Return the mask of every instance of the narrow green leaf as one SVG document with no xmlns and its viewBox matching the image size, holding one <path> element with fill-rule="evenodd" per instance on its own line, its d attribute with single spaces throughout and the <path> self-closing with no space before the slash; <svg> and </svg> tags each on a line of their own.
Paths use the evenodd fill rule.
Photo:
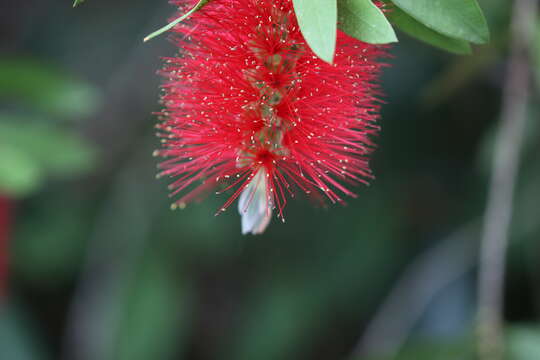
<svg viewBox="0 0 540 360">
<path fill-rule="evenodd" d="M 466 40 L 455 39 L 439 33 L 431 29 L 420 23 L 410 16 L 398 8 L 394 8 L 388 15 L 389 19 L 401 30 L 409 35 L 436 47 L 458 54 L 471 54 L 471 49 L 470 45 Z"/>
<path fill-rule="evenodd" d="M 367 43 L 376 44 L 384 44 L 398 41 L 394 31 L 392 27 L 381 10 L 369 0 L 340 0 L 338 3 L 338 16 L 340 29 L 349 35 Z"/>
<path fill-rule="evenodd" d="M 75 134 L 58 128 L 48 126 L 44 124 L 24 122 L 26 119 L 19 117 L 11 117 L 14 121 L 6 120 L 7 117 L 0 115 L 0 144 L 5 144 L 13 147 L 29 158 L 33 162 L 47 175 L 66 176 L 74 175 L 83 173 L 91 169 L 95 162 L 95 154 L 92 147 L 87 144 Z"/>
<path fill-rule="evenodd" d="M 143 42 L 146 42 L 151 39 L 162 34 L 162 33 L 166 32 L 187 18 L 207 4 L 211 0 L 200 0 L 194 7 L 185 14 L 181 16 L 167 25 L 161 28 L 147 36 L 143 39 Z"/>
<path fill-rule="evenodd" d="M 0 193 L 4 193 L 14 197 L 23 196 L 27 195 L 33 191 L 41 184 L 42 178 L 42 173 L 38 162 L 22 150 L 8 144 L 0 143 Z"/>
<path fill-rule="evenodd" d="M 434 30 L 450 37 L 464 40 L 479 44 L 487 43 L 489 40 L 489 31 L 487 23 L 479 6 L 476 0 L 392 0 L 395 5 L 421 23 Z"/>
<path fill-rule="evenodd" d="M 73 8 L 74 7 L 76 7 L 84 2 L 86 0 L 74 0 Z"/>
<path fill-rule="evenodd" d="M 305 39 L 315 54 L 328 63 L 332 63 L 335 51 L 337 31 L 337 7 L 336 0 L 293 0 L 293 4 L 295 12 L 300 28 Z"/>
<path fill-rule="evenodd" d="M 54 117 L 69 120 L 75 120 L 92 114 L 96 109 L 101 101 L 100 94 L 96 88 L 90 84 L 71 77 L 62 70 L 42 61 L 23 57 L 1 57 L 0 62 L 0 97 L 5 98 L 25 109 L 33 109 L 40 113 Z"/>
</svg>

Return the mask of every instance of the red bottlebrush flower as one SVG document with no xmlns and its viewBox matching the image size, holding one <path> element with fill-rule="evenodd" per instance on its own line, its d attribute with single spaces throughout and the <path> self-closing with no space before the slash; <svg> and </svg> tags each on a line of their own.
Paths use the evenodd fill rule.
<svg viewBox="0 0 540 360">
<path fill-rule="evenodd" d="M 382 64 L 376 60 L 385 54 L 384 47 L 363 43 L 339 31 L 334 64 L 328 64 L 317 57 L 307 45 L 298 27 L 291 0 L 213 0 L 187 22 L 176 27 L 174 41 L 181 49 L 178 57 L 167 59 L 162 73 L 166 80 L 162 99 L 165 109 L 160 113 L 159 135 L 164 146 L 154 154 L 168 159 L 161 162 L 159 175 L 177 178 L 169 187 L 174 195 L 183 192 L 183 196 L 172 205 L 180 208 L 207 190 L 219 188 L 218 193 L 231 190 L 232 195 L 218 212 L 223 211 L 238 198 L 243 233 L 262 233 L 269 223 L 273 209 L 277 209 L 278 217 L 282 219 L 288 193 L 292 196 L 296 187 L 307 194 L 323 193 L 331 202 L 342 202 L 342 195 L 355 196 L 348 185 L 367 182 L 372 177 L 367 158 L 374 146 L 370 136 L 377 133 L 378 101 L 379 92 L 376 83 Z M 171 1 L 182 8 L 185 1 Z"/>
</svg>

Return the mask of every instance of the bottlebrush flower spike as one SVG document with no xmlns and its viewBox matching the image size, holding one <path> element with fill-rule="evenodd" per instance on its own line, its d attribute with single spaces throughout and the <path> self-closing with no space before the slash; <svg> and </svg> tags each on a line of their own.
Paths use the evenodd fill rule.
<svg viewBox="0 0 540 360">
<path fill-rule="evenodd" d="M 261 234 L 269 223 L 273 209 L 283 221 L 283 211 L 288 195 L 293 196 L 298 189 L 317 198 L 321 193 L 333 203 L 342 201 L 342 195 L 355 196 L 349 186 L 366 182 L 373 177 L 368 165 L 368 156 L 374 148 L 371 136 L 377 133 L 378 103 L 379 89 L 375 83 L 383 65 L 377 60 L 385 55 L 385 48 L 361 42 L 339 31 L 334 63 L 330 65 L 319 59 L 309 48 L 301 34 L 295 17 L 291 0 L 214 0 L 192 15 L 188 23 L 181 23 L 174 28 L 174 43 L 181 49 L 178 57 L 168 58 L 161 74 L 167 79 L 163 86 L 161 121 L 157 126 L 163 145 L 154 155 L 167 158 L 159 164 L 161 170 L 158 176 L 176 178 L 169 186 L 172 196 L 184 193 L 171 207 L 181 207 L 212 189 L 219 194 L 231 191 L 231 195 L 218 212 L 225 211 L 238 197 L 243 233 Z M 173 4 L 179 7 L 181 13 L 193 6 L 193 2 L 174 0 Z"/>
</svg>

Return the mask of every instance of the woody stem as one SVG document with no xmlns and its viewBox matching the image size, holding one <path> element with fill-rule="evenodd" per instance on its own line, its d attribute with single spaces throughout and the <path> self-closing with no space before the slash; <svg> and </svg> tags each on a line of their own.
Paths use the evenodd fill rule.
<svg viewBox="0 0 540 360">
<path fill-rule="evenodd" d="M 530 47 L 535 28 L 538 0 L 515 0 L 513 6 L 511 36 L 511 50 L 503 96 L 503 102 L 492 167 L 492 172 L 482 232 L 478 281 L 478 355 L 481 360 L 502 360 L 504 355 L 503 310 L 503 298 L 506 252 L 508 244 L 513 205 L 514 190 L 519 168 L 519 159 L 525 131 L 530 82 Z"/>
</svg>

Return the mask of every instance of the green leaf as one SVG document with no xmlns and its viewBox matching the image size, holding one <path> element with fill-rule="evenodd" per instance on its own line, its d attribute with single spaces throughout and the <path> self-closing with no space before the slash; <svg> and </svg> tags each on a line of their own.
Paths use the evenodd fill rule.
<svg viewBox="0 0 540 360">
<path fill-rule="evenodd" d="M 42 173 L 39 165 L 37 161 L 20 149 L 13 145 L 0 142 L 0 193 L 4 193 L 15 197 L 24 196 L 32 192 L 40 185 L 42 178 Z"/>
<path fill-rule="evenodd" d="M 199 10 L 208 3 L 211 1 L 209 0 L 200 0 L 194 7 L 185 14 L 163 27 L 154 32 L 147 36 L 143 39 L 143 42 L 146 42 L 157 36 L 161 35 L 162 33 L 166 32 L 190 16 L 194 13 Z"/>
<path fill-rule="evenodd" d="M 470 44 L 466 41 L 452 38 L 437 32 L 425 26 L 398 8 L 394 8 L 389 12 L 388 16 L 392 23 L 393 23 L 404 32 L 411 36 L 441 49 L 458 54 L 471 54 L 471 49 Z"/>
<path fill-rule="evenodd" d="M 0 144 L 8 144 L 33 162 L 38 165 L 41 170 L 47 174 L 56 175 L 75 175 L 89 170 L 94 165 L 95 155 L 93 149 L 82 141 L 77 135 L 56 127 L 52 127 L 39 123 L 32 123 L 23 118 L 17 118 L 18 121 L 8 121 L 4 115 L 0 117 Z"/>
<path fill-rule="evenodd" d="M 476 0 L 392 0 L 395 5 L 421 23 L 438 32 L 453 38 L 469 41 L 473 43 L 480 44 L 489 42 L 489 31 L 487 23 L 479 6 Z"/>
<path fill-rule="evenodd" d="M 369 0 L 340 0 L 338 3 L 338 16 L 340 29 L 349 35 L 367 43 L 376 44 L 384 44 L 398 41 L 393 29 L 381 10 Z"/>
<path fill-rule="evenodd" d="M 51 126 L 38 122 L 34 122 L 27 118 L 15 115 L 0 114 L 0 192 L 5 192 L 14 196 L 25 196 L 37 189 L 45 176 L 51 175 L 62 176 L 78 174 L 87 171 L 94 165 L 95 155 L 93 149 L 82 141 L 78 136 L 55 126 Z"/>
<path fill-rule="evenodd" d="M 74 0 L 73 8 L 74 7 L 76 7 L 84 2 L 86 0 Z"/>
<path fill-rule="evenodd" d="M 315 54 L 328 63 L 332 63 L 335 51 L 337 31 L 337 7 L 336 0 L 293 0 L 294 9 L 302 33 L 306 41 Z"/>
<path fill-rule="evenodd" d="M 74 119 L 90 115 L 98 106 L 100 102 L 99 93 L 93 86 L 65 75 L 63 71 L 47 64 L 31 59 L 14 57 L 16 58 L 0 58 L 0 97 L 8 98 L 26 109 L 31 108 L 55 117 Z"/>
</svg>

